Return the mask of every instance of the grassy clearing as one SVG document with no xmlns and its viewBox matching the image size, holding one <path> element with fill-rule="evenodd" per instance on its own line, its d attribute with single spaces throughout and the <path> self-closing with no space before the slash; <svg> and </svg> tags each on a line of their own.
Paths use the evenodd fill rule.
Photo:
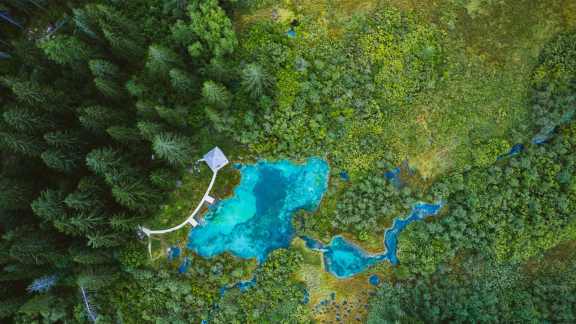
<svg viewBox="0 0 576 324">
<path fill-rule="evenodd" d="M 386 122 L 389 127 L 386 136 L 393 139 L 392 147 L 415 166 L 424 177 L 433 178 L 450 170 L 474 163 L 494 141 L 499 141 L 500 150 L 505 149 L 514 143 L 525 140 L 532 135 L 527 99 L 527 92 L 533 67 L 543 44 L 556 33 L 574 25 L 573 5 L 569 5 L 567 1 L 530 1 L 519 0 L 490 5 L 480 1 L 443 1 L 439 2 L 419 1 L 390 1 L 390 3 L 406 10 L 414 10 L 421 16 L 440 27 L 448 36 L 445 48 L 447 65 L 443 82 L 432 89 L 422 92 L 410 107 L 393 115 Z M 499 155 L 502 151 L 492 151 L 491 156 Z"/>
<path fill-rule="evenodd" d="M 532 71 L 542 46 L 557 33 L 575 26 L 575 5 L 569 1 L 537 1 L 515 0 L 489 4 L 485 1 L 440 1 L 433 7 L 422 5 L 422 1 L 390 1 L 390 3 L 413 10 L 417 10 L 444 29 L 451 39 L 447 44 L 448 61 L 450 65 L 446 82 L 437 89 L 423 93 L 416 101 L 410 114 L 399 120 L 412 120 L 412 123 L 399 123 L 404 140 L 395 147 L 405 153 L 424 176 L 433 177 L 453 168 L 474 163 L 483 146 L 491 139 L 499 139 L 509 145 L 532 136 L 530 113 L 527 108 L 527 92 Z M 414 134 L 424 134 L 417 138 Z"/>
<path fill-rule="evenodd" d="M 326 26 L 329 26 L 334 35 L 338 35 L 342 24 L 353 14 L 368 13 L 376 7 L 378 0 L 364 0 L 362 1 L 348 0 L 281 0 L 279 1 L 271 1 L 272 5 L 266 4 L 262 7 L 250 10 L 241 10 L 237 11 L 234 19 L 237 30 L 242 30 L 250 26 L 250 24 L 263 20 L 267 20 L 272 19 L 274 11 L 278 16 L 277 21 L 281 23 L 287 23 L 294 19 L 301 19 L 305 17 L 311 17 Z"/>
</svg>

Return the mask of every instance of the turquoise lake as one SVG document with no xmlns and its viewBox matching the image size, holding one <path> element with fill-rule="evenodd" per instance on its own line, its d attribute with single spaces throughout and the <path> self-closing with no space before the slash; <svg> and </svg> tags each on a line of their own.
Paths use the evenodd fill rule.
<svg viewBox="0 0 576 324">
<path fill-rule="evenodd" d="M 295 212 L 302 209 L 312 211 L 317 208 L 327 188 L 329 175 L 329 167 L 326 161 L 318 158 L 309 158 L 305 163 L 299 164 L 288 161 L 269 162 L 263 161 L 250 165 L 239 165 L 241 179 L 232 197 L 223 200 L 209 209 L 201 225 L 191 230 L 187 247 L 202 257 L 210 257 L 226 252 L 245 259 L 256 258 L 260 264 L 264 262 L 271 251 L 289 246 L 295 234 L 292 224 L 292 217 Z M 398 236 L 409 224 L 437 214 L 443 204 L 416 203 L 407 217 L 403 218 L 399 215 L 394 221 L 392 227 L 385 231 L 383 242 L 384 253 L 370 254 L 340 236 L 335 236 L 328 245 L 308 237 L 301 237 L 306 242 L 306 246 L 323 254 L 325 270 L 340 278 L 350 277 L 364 271 L 376 263 L 387 261 L 394 265 L 399 263 L 396 255 Z M 255 282 L 246 281 L 240 288 L 250 288 Z"/>
<path fill-rule="evenodd" d="M 264 261 L 269 253 L 275 249 L 288 247 L 294 236 L 294 230 L 292 226 L 292 217 L 295 212 L 302 209 L 311 211 L 317 208 L 328 185 L 329 167 L 326 161 L 318 158 L 309 158 L 305 163 L 299 164 L 288 161 L 269 162 L 263 161 L 250 165 L 240 165 L 241 179 L 239 185 L 235 188 L 233 196 L 223 200 L 209 210 L 202 225 L 192 229 L 189 235 L 188 247 L 199 255 L 205 257 L 211 257 L 226 252 L 245 259 L 256 258 L 260 264 Z"/>
</svg>

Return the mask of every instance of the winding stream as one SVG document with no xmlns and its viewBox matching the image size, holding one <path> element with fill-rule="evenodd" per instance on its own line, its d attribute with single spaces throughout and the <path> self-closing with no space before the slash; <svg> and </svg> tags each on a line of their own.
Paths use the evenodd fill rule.
<svg viewBox="0 0 576 324">
<path fill-rule="evenodd" d="M 384 236 L 384 243 L 385 251 L 378 254 L 370 254 L 366 252 L 359 247 L 340 236 L 335 236 L 331 241 L 329 245 L 325 245 L 320 242 L 308 237 L 301 237 L 305 241 L 307 247 L 323 253 L 324 263 L 326 270 L 339 278 L 345 278 L 353 276 L 364 271 L 371 266 L 379 262 L 388 261 L 394 265 L 398 264 L 397 252 L 398 236 L 407 226 L 413 222 L 421 220 L 429 216 L 437 215 L 443 205 L 442 203 L 434 204 L 430 204 L 419 202 L 413 207 L 409 216 L 405 218 L 396 218 L 393 223 L 392 227 L 386 230 Z"/>
</svg>

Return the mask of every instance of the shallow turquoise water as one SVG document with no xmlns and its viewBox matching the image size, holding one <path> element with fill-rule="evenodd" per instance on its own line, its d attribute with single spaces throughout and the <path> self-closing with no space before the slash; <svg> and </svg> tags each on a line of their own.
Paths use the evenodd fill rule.
<svg viewBox="0 0 576 324">
<path fill-rule="evenodd" d="M 271 162 L 262 161 L 252 165 L 240 165 L 241 180 L 232 197 L 225 199 L 207 213 L 204 223 L 190 231 L 188 246 L 191 250 L 204 257 L 211 257 L 227 251 L 241 258 L 255 258 L 262 263 L 271 251 L 278 248 L 288 247 L 294 235 L 291 219 L 294 212 L 301 209 L 310 210 L 316 209 L 327 187 L 329 172 L 328 164 L 324 160 L 317 158 L 311 158 L 301 165 L 287 161 Z"/>
<path fill-rule="evenodd" d="M 298 209 L 315 210 L 327 188 L 329 171 L 328 165 L 323 159 L 311 158 L 301 165 L 286 161 L 272 162 L 262 161 L 252 165 L 239 165 L 241 180 L 232 197 L 225 199 L 209 210 L 202 225 L 191 230 L 187 247 L 203 257 L 210 257 L 226 252 L 245 259 L 256 258 L 260 264 L 266 260 L 267 255 L 275 249 L 288 247 L 294 236 L 294 230 L 292 226 L 292 216 Z M 395 265 L 398 261 L 396 255 L 398 234 L 409 224 L 435 214 L 440 210 L 441 204 L 416 203 L 408 217 L 395 219 L 392 227 L 386 230 L 384 237 L 385 252 L 378 254 L 370 254 L 339 236 L 335 236 L 328 246 L 308 237 L 303 237 L 308 248 L 317 250 L 323 253 L 325 267 L 327 271 L 340 278 L 349 277 L 364 271 L 370 266 L 386 260 Z M 250 281 L 246 289 L 255 283 Z"/>
<path fill-rule="evenodd" d="M 353 276 L 380 262 L 387 261 L 394 265 L 398 265 L 397 252 L 398 236 L 410 223 L 421 220 L 427 217 L 436 215 L 442 207 L 442 203 L 435 204 L 417 203 L 413 207 L 409 216 L 405 218 L 396 218 L 393 223 L 392 227 L 386 230 L 384 236 L 384 243 L 385 251 L 378 254 L 370 254 L 366 252 L 359 247 L 339 236 L 333 237 L 329 245 L 325 245 L 320 242 L 308 237 L 302 237 L 306 243 L 307 248 L 323 252 L 324 264 L 327 271 L 340 278 L 345 278 Z"/>
</svg>

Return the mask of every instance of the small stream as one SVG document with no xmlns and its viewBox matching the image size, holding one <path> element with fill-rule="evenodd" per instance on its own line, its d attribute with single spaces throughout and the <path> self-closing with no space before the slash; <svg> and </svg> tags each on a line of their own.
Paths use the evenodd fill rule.
<svg viewBox="0 0 576 324">
<path fill-rule="evenodd" d="M 405 218 L 396 218 L 393 223 L 392 227 L 386 230 L 384 236 L 384 243 L 385 251 L 377 254 L 370 254 L 341 236 L 334 236 L 329 244 L 325 245 L 318 241 L 308 237 L 302 237 L 308 248 L 322 252 L 324 260 L 324 264 L 327 271 L 339 278 L 345 278 L 353 276 L 364 271 L 371 266 L 383 261 L 387 261 L 394 265 L 398 264 L 397 252 L 398 236 L 407 226 L 413 222 L 421 220 L 429 216 L 437 215 L 443 205 L 442 203 L 436 204 L 429 204 L 419 202 L 413 207 L 409 216 Z"/>
</svg>

